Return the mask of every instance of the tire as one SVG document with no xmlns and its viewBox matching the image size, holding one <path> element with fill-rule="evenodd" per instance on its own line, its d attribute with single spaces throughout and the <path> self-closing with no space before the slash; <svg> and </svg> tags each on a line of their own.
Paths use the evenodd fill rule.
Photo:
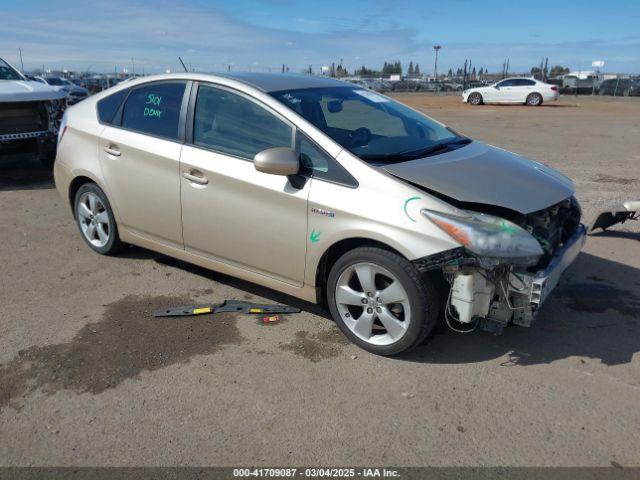
<svg viewBox="0 0 640 480">
<path fill-rule="evenodd" d="M 469 96 L 466 102 L 476 106 L 481 105 L 484 103 L 483 98 L 481 94 L 477 92 L 472 92 Z"/>
<path fill-rule="evenodd" d="M 105 255 L 113 255 L 123 250 L 125 246 L 120 240 L 114 215 L 109 202 L 104 192 L 94 183 L 86 183 L 79 188 L 74 198 L 74 211 L 77 225 L 84 241 L 93 251 Z"/>
<path fill-rule="evenodd" d="M 542 96 L 538 93 L 532 93 L 527 96 L 526 101 L 526 105 L 531 106 L 538 106 L 542 105 L 543 101 L 543 100 Z"/>
<path fill-rule="evenodd" d="M 393 355 L 410 350 L 423 342 L 436 324 L 438 312 L 438 297 L 435 285 L 431 280 L 423 279 L 417 269 L 403 257 L 395 253 L 376 247 L 360 247 L 346 253 L 337 260 L 330 271 L 327 284 L 327 302 L 332 316 L 346 337 L 363 349 L 378 355 Z"/>
</svg>

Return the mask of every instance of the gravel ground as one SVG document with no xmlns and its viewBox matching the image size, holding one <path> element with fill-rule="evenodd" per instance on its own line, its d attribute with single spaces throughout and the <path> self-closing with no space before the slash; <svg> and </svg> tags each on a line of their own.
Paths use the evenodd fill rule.
<svg viewBox="0 0 640 480">
<path fill-rule="evenodd" d="M 617 227 L 609 233 L 593 236 L 531 328 L 508 328 L 503 335 L 438 333 L 413 353 L 396 358 L 374 357 L 348 343 L 322 309 L 245 282 L 195 267 L 135 247 L 115 258 L 99 257 L 84 246 L 67 208 L 52 186 L 50 176 L 35 164 L 9 163 L 0 166 L 0 465 L 526 465 L 531 466 L 640 465 L 640 238 L 637 225 Z M 574 179 L 587 219 L 598 209 L 626 199 L 640 199 L 640 99 L 567 98 L 543 108 L 461 105 L 459 98 L 403 94 L 399 98 L 470 136 L 552 165 Z M 153 319 L 150 314 L 156 308 L 190 302 L 215 302 L 230 298 L 289 303 L 305 310 L 268 326 L 251 317 L 228 315 L 190 319 Z"/>
</svg>

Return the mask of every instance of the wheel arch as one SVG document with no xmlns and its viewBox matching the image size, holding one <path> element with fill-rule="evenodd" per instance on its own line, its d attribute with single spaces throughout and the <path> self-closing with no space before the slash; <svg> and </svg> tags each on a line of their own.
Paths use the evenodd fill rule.
<svg viewBox="0 0 640 480">
<path fill-rule="evenodd" d="M 72 214 L 75 220 L 75 197 L 78 190 L 84 185 L 88 183 L 95 183 L 104 193 L 107 197 L 117 222 L 120 219 L 117 211 L 104 184 L 89 172 L 83 171 L 77 173 L 70 182 L 68 188 L 68 199 Z"/>
<path fill-rule="evenodd" d="M 394 248 L 390 245 L 381 241 L 365 237 L 351 237 L 336 241 L 324 251 L 317 265 L 315 276 L 316 298 L 317 303 L 323 304 L 326 300 L 326 286 L 329 273 L 332 267 L 339 258 L 345 253 L 356 248 L 365 246 L 376 247 L 395 253 L 405 258 L 408 258 L 403 253 Z"/>
</svg>

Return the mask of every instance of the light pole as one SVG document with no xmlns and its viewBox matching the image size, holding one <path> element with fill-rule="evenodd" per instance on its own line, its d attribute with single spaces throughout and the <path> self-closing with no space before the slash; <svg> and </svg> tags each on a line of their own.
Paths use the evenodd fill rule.
<svg viewBox="0 0 640 480">
<path fill-rule="evenodd" d="M 437 67 L 438 57 L 438 53 L 441 48 L 441 45 L 434 45 L 433 48 L 435 52 L 434 74 L 434 75 L 436 82 L 437 80 Z"/>
</svg>

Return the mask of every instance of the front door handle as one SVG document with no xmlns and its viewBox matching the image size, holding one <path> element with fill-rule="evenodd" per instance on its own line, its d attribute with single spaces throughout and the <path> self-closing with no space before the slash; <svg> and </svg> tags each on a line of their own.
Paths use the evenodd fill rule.
<svg viewBox="0 0 640 480">
<path fill-rule="evenodd" d="M 196 170 L 191 170 L 188 172 L 183 172 L 183 177 L 191 182 L 201 185 L 207 185 L 208 183 L 208 179 L 200 172 Z"/>
<path fill-rule="evenodd" d="M 104 147 L 104 150 L 107 154 L 118 157 L 121 156 L 121 152 L 112 146 L 107 146 L 109 147 Z"/>
</svg>

